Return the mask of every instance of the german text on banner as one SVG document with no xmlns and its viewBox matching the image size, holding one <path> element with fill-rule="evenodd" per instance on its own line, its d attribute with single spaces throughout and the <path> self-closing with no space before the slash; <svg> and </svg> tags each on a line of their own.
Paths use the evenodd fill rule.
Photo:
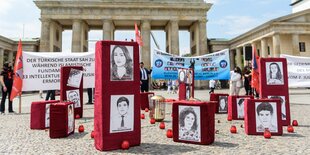
<svg viewBox="0 0 310 155">
<path fill-rule="evenodd" d="M 229 50 L 227 49 L 213 53 L 195 57 L 183 57 L 172 55 L 162 51 L 155 49 L 153 57 L 152 79 L 169 79 L 176 80 L 178 77 L 178 68 L 189 68 L 190 65 L 194 63 L 195 69 L 195 80 L 212 80 L 210 79 L 219 80 L 230 80 L 230 71 Z"/>
<path fill-rule="evenodd" d="M 282 57 L 287 59 L 288 79 L 288 83 L 289 87 L 310 87 L 310 74 L 309 76 L 310 68 L 310 59 L 309 57 L 305 57 L 293 56 L 289 55 L 281 54 L 281 58 Z"/>
<path fill-rule="evenodd" d="M 94 88 L 94 70 L 95 66 L 94 59 L 94 53 L 61 53 L 45 52 L 47 53 L 41 52 L 23 52 L 24 77 L 23 82 L 23 91 L 44 90 L 60 90 L 60 68 L 63 66 L 83 66 L 84 70 L 83 75 L 83 88 Z"/>
</svg>

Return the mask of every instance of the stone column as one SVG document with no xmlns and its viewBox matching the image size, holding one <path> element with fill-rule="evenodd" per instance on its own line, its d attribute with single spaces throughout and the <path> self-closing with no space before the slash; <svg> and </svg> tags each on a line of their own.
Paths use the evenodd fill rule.
<svg viewBox="0 0 310 155">
<path fill-rule="evenodd" d="M 151 59 L 150 55 L 151 51 L 149 50 L 151 50 L 150 45 L 150 39 L 151 25 L 149 20 L 143 20 L 141 24 L 141 34 L 143 43 L 141 55 L 140 57 L 143 59 L 140 59 L 144 62 L 144 66 L 148 68 L 152 67 L 151 66 L 151 62 L 150 64 Z"/>
<path fill-rule="evenodd" d="M 4 63 L 4 49 L 0 48 L 0 65 L 1 69 Z"/>
<path fill-rule="evenodd" d="M 229 53 L 230 51 L 230 70 L 233 70 L 235 66 L 235 54 L 234 50 L 230 50 Z"/>
<path fill-rule="evenodd" d="M 43 52 L 51 52 L 52 50 L 50 48 L 50 26 L 51 20 L 49 19 L 42 19 L 44 18 L 40 19 L 41 21 L 41 29 L 40 46 L 40 51 Z"/>
<path fill-rule="evenodd" d="M 268 57 L 268 53 L 267 40 L 266 38 L 262 38 L 261 41 L 261 57 L 266 58 Z"/>
<path fill-rule="evenodd" d="M 292 53 L 293 51 L 292 55 L 296 56 L 300 56 L 299 43 L 299 34 L 292 34 Z"/>
<path fill-rule="evenodd" d="M 273 41 L 273 57 L 279 57 L 280 55 L 280 35 L 278 34 L 274 34 L 272 39 Z"/>
<path fill-rule="evenodd" d="M 103 22 L 103 40 L 112 40 L 112 31 L 113 33 L 112 28 L 113 24 L 111 19 L 104 19 Z"/>
<path fill-rule="evenodd" d="M 172 20 L 170 21 L 171 25 L 171 53 L 175 55 L 179 55 L 179 29 L 178 20 Z"/>
<path fill-rule="evenodd" d="M 236 65 L 241 68 L 242 66 L 242 56 L 241 52 L 242 52 L 240 47 L 237 47 L 236 50 Z"/>
<path fill-rule="evenodd" d="M 8 61 L 12 63 L 13 63 L 13 56 L 14 52 L 13 51 L 9 51 L 8 54 Z"/>
<path fill-rule="evenodd" d="M 80 20 L 73 20 L 72 31 L 72 52 L 82 52 L 82 36 L 81 38 L 82 21 Z"/>
<path fill-rule="evenodd" d="M 203 55 L 208 53 L 207 42 L 207 35 L 206 24 L 207 20 L 205 19 L 203 19 L 198 22 L 199 32 L 199 54 L 197 55 Z"/>
</svg>

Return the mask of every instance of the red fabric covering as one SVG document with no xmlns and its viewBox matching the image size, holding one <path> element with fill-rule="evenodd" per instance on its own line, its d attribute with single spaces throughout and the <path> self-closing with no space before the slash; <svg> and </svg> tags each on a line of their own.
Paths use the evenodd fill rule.
<svg viewBox="0 0 310 155">
<path fill-rule="evenodd" d="M 290 115 L 290 106 L 288 82 L 287 62 L 288 61 L 284 58 L 261 58 L 260 61 L 262 67 L 260 69 L 261 88 L 260 95 L 261 98 L 267 98 L 270 96 L 285 96 L 285 113 L 286 115 L 285 119 L 282 120 L 282 124 L 285 125 L 290 125 L 291 116 Z M 265 63 L 268 63 L 269 64 L 273 62 L 282 62 L 282 66 L 283 70 L 282 72 L 283 78 L 281 79 L 284 79 L 283 84 L 277 85 L 267 85 L 267 76 L 271 75 L 268 73 L 270 72 L 266 73 L 266 69 L 270 70 L 270 67 Z"/>
<path fill-rule="evenodd" d="M 68 134 L 69 129 L 68 124 L 69 120 L 68 119 L 68 108 L 70 105 L 73 106 L 73 111 L 74 109 L 74 103 L 72 102 L 61 102 L 59 103 L 55 103 L 51 104 L 50 109 L 50 127 L 49 134 L 50 138 L 61 138 L 69 136 L 69 135 L 74 133 L 74 116 L 73 119 L 73 131 L 69 133 Z"/>
<path fill-rule="evenodd" d="M 140 100 L 141 106 L 141 110 L 145 110 L 145 108 L 146 108 L 150 109 L 149 105 L 149 101 L 151 100 L 150 98 L 155 95 L 154 94 L 153 92 L 140 92 L 140 96 L 141 102 Z"/>
<path fill-rule="evenodd" d="M 281 118 L 281 110 L 278 109 L 281 109 L 281 105 L 280 100 L 276 99 L 246 99 L 244 103 L 245 113 L 244 124 L 245 122 L 245 130 L 246 134 L 251 135 L 263 135 L 263 132 L 257 132 L 256 128 L 260 125 L 257 122 L 256 124 L 257 111 L 256 106 L 256 102 L 276 102 L 276 107 L 277 111 L 273 110 L 273 115 L 275 115 L 278 121 L 273 125 L 277 125 L 277 132 L 271 131 L 272 135 L 282 135 L 283 133 L 282 123 Z"/>
<path fill-rule="evenodd" d="M 210 101 L 216 101 L 216 103 L 214 102 L 212 103 L 215 103 L 215 108 L 214 106 L 215 112 L 215 113 L 219 113 L 219 97 L 222 96 L 227 96 L 228 98 L 229 94 L 219 93 L 211 93 L 210 96 Z M 228 112 L 228 108 L 227 110 L 226 114 Z M 224 113 L 226 112 L 222 112 L 220 113 Z M 227 105 L 228 107 L 228 102 Z"/>
<path fill-rule="evenodd" d="M 210 102 L 189 101 L 183 101 L 185 100 L 181 101 L 174 102 L 172 111 L 173 115 L 173 139 L 175 142 L 179 142 L 197 144 L 206 145 L 211 144 L 214 142 L 215 136 L 215 121 L 214 104 L 210 104 Z M 200 142 L 198 141 L 193 141 L 183 140 L 179 138 L 179 106 L 184 106 L 199 107 L 200 109 L 200 120 L 198 127 L 200 128 Z"/>
<path fill-rule="evenodd" d="M 180 83 L 179 86 L 179 100 L 186 100 L 186 84 L 184 83 Z"/>
<path fill-rule="evenodd" d="M 83 71 L 83 67 L 81 66 L 63 66 L 65 67 L 61 67 L 60 90 L 60 100 L 63 101 L 67 101 L 67 91 L 72 90 L 80 89 L 79 90 L 80 100 L 80 107 L 75 107 L 74 112 L 74 116 L 79 115 L 81 119 L 83 116 L 83 75 L 81 81 L 80 86 L 79 88 L 73 87 L 67 85 L 70 72 L 71 69 L 75 69 Z"/>
<path fill-rule="evenodd" d="M 133 42 L 127 42 L 105 41 L 101 41 L 96 43 L 95 63 L 95 75 L 96 79 L 95 84 L 96 89 L 95 90 L 94 129 L 95 131 L 95 145 L 96 149 L 101 150 L 111 150 L 120 149 L 123 141 L 126 140 L 128 141 L 131 147 L 134 146 L 140 145 L 141 139 L 141 131 L 140 108 L 140 83 L 139 52 L 139 48 L 137 43 Z M 111 95 L 134 95 L 134 131 L 128 132 L 110 133 L 110 105 Z M 133 66 L 134 80 L 132 81 L 111 81 L 110 78 L 111 71 L 110 66 L 110 61 L 111 45 L 118 45 L 133 46 L 134 53 L 133 62 L 134 68 Z"/>
<path fill-rule="evenodd" d="M 31 110 L 30 127 L 32 129 L 44 129 L 49 128 L 49 126 L 47 127 L 45 123 L 46 117 L 46 106 L 47 104 L 56 103 L 60 101 L 58 100 L 52 100 L 48 101 L 42 101 L 32 102 L 31 106 Z M 48 116 L 49 118 L 49 115 Z"/>
<path fill-rule="evenodd" d="M 233 121 L 234 120 L 244 120 L 244 118 L 238 118 L 238 105 L 237 100 L 240 98 L 247 98 L 252 99 L 255 97 L 251 96 L 229 96 L 228 99 L 228 117 L 231 117 Z"/>
</svg>

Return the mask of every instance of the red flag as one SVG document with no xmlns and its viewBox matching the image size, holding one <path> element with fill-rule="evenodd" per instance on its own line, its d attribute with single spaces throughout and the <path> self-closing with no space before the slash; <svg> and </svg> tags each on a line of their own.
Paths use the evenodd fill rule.
<svg viewBox="0 0 310 155">
<path fill-rule="evenodd" d="M 14 67 L 14 74 L 13 85 L 10 98 L 11 101 L 17 96 L 21 95 L 22 91 L 22 87 L 23 71 L 22 53 L 22 44 L 20 39 L 18 45 L 18 50 L 16 56 Z"/>
<path fill-rule="evenodd" d="M 143 42 L 140 34 L 138 28 L 137 24 L 135 22 L 135 32 L 136 42 L 141 46 L 143 46 Z"/>
<path fill-rule="evenodd" d="M 252 88 L 255 88 L 258 93 L 260 88 L 259 87 L 260 83 L 259 85 L 260 81 L 259 80 L 259 56 L 256 56 L 256 48 L 253 48 L 252 61 L 252 79 L 251 84 Z"/>
</svg>

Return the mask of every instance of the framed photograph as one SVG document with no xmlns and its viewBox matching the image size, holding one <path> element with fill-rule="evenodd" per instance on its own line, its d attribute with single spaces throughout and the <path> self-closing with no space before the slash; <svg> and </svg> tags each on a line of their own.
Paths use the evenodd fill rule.
<svg viewBox="0 0 310 155">
<path fill-rule="evenodd" d="M 278 132 L 278 128 L 277 123 L 278 125 L 277 115 L 277 111 L 276 102 L 255 102 L 256 123 L 256 132 L 264 132 L 266 128 L 267 129 L 271 132 L 277 133 Z"/>
<path fill-rule="evenodd" d="M 74 102 L 75 108 L 77 108 L 81 107 L 81 103 L 80 98 L 79 89 L 74 89 L 76 90 L 67 90 L 66 93 L 68 102 L 69 101 L 70 101 Z"/>
<path fill-rule="evenodd" d="M 186 77 L 187 73 L 186 75 L 186 70 L 184 69 L 179 69 L 178 72 L 178 77 L 179 83 L 183 83 L 186 82 L 187 77 L 186 79 Z"/>
<path fill-rule="evenodd" d="M 67 86 L 76 87 L 74 88 L 79 88 L 80 86 L 81 81 L 83 73 L 81 70 L 71 68 L 70 70 L 69 77 L 67 82 Z"/>
<path fill-rule="evenodd" d="M 74 128 L 74 108 L 72 104 L 68 105 L 68 134 L 72 132 L 73 132 Z"/>
<path fill-rule="evenodd" d="M 193 76 L 191 68 L 190 70 L 189 68 L 186 72 L 187 77 L 186 75 L 187 81 L 186 79 L 186 84 L 191 85 L 192 83 Z"/>
<path fill-rule="evenodd" d="M 111 66 L 110 70 L 111 72 L 111 78 L 110 76 L 111 81 L 133 81 L 134 70 L 133 67 L 134 62 L 133 57 L 133 46 L 112 45 L 111 45 L 110 62 Z"/>
<path fill-rule="evenodd" d="M 178 107 L 179 115 L 179 140 L 183 140 L 197 142 L 201 142 L 201 133 L 200 108 L 199 106 L 186 106 L 181 105 Z"/>
<path fill-rule="evenodd" d="M 134 95 L 111 95 L 110 112 L 110 133 L 128 132 L 133 131 L 134 127 Z"/>
<path fill-rule="evenodd" d="M 219 104 L 219 113 L 227 113 L 228 111 L 228 96 L 219 96 L 219 102 L 218 100 Z"/>
<path fill-rule="evenodd" d="M 280 99 L 281 101 L 281 116 L 282 120 L 286 120 L 286 103 L 285 96 L 268 96 L 269 99 Z"/>
<path fill-rule="evenodd" d="M 283 63 L 281 62 L 266 62 L 266 77 L 267 85 L 284 85 L 283 68 Z"/>
<path fill-rule="evenodd" d="M 46 104 L 45 107 L 45 127 L 48 128 L 49 128 L 50 124 L 50 104 Z"/>
<path fill-rule="evenodd" d="M 247 98 L 238 98 L 236 99 L 237 103 L 236 101 L 237 105 L 237 118 L 242 119 L 244 118 L 244 100 Z"/>
</svg>

